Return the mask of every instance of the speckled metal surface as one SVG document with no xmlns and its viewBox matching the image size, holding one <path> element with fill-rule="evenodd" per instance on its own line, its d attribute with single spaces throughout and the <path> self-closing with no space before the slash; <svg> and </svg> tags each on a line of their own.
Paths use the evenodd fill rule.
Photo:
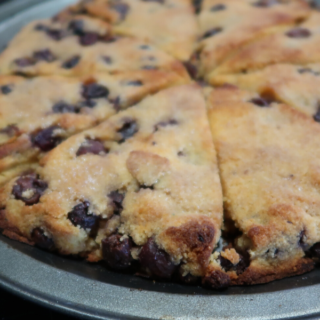
<svg viewBox="0 0 320 320">
<path fill-rule="evenodd" d="M 60 256 L 10 240 L 0 235 L 0 285 L 14 293 L 46 306 L 83 318 L 96 319 L 161 319 L 165 320 L 220 319 L 320 319 L 320 269 L 305 275 L 273 282 L 269 284 L 249 287 L 237 287 L 218 292 L 211 291 L 198 287 L 190 287 L 172 283 L 161 283 L 139 278 L 129 274 L 121 274 L 110 271 L 100 264 L 90 264 L 82 261 Z M 69 0 L 16 0 L 0 8 L 0 20 L 7 19 L 0 24 L 0 48 L 4 46 L 25 23 L 34 19 L 51 16 L 73 1 Z"/>
</svg>

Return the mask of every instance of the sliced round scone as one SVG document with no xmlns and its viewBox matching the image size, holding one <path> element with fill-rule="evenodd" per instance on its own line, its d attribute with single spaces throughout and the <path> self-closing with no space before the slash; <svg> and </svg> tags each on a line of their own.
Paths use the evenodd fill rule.
<svg viewBox="0 0 320 320">
<path fill-rule="evenodd" d="M 112 24 L 114 33 L 128 36 L 132 36 L 149 41 L 154 45 L 172 55 L 178 59 L 184 61 L 189 59 L 192 53 L 198 34 L 198 26 L 192 5 L 191 0 L 158 0 L 154 1 L 118 0 L 96 0 L 92 1 L 83 1 L 69 8 L 69 12 L 84 12 L 92 16 L 100 18 L 109 22 Z"/>
<path fill-rule="evenodd" d="M 233 74 L 219 75 L 213 79 L 213 85 L 218 86 L 226 84 L 232 84 L 244 89 L 259 93 L 265 99 L 271 101 L 277 101 L 285 103 L 312 117 L 317 121 L 320 121 L 320 94 L 319 90 L 320 84 L 320 63 L 315 64 L 303 65 L 279 64 L 272 65 L 262 69 L 246 74 Z"/>
<path fill-rule="evenodd" d="M 90 75 L 97 72 L 114 73 L 128 71 L 144 70 L 148 71 L 157 70 L 164 70 L 177 73 L 181 77 L 187 78 L 188 76 L 183 64 L 164 52 L 147 43 L 143 40 L 130 37 L 117 37 L 112 34 L 109 24 L 101 20 L 81 15 L 72 16 L 68 15 L 57 18 L 35 21 L 25 26 L 11 42 L 0 56 L 0 75 L 19 74 L 31 76 L 46 75 L 53 75 L 75 76 Z"/>
<path fill-rule="evenodd" d="M 208 78 L 211 73 L 221 65 L 223 66 L 246 45 L 253 41 L 257 40 L 280 27 L 287 27 L 291 28 L 309 16 L 311 10 L 306 2 L 301 0 L 290 0 L 286 1 L 276 0 L 204 0 L 202 3 L 202 8 L 198 18 L 202 36 L 199 46 L 200 64 L 200 76 Z M 267 50 L 275 48 L 271 46 Z"/>
<path fill-rule="evenodd" d="M 27 162 L 34 161 L 73 134 L 96 125 L 119 111 L 136 103 L 146 96 L 164 88 L 185 83 L 186 81 L 174 72 L 168 72 L 157 70 L 142 70 L 113 75 L 103 74 L 96 74 L 89 77 L 74 78 L 70 77 L 52 76 L 27 79 L 16 76 L 0 76 L 0 172 L 4 171 Z"/>
<path fill-rule="evenodd" d="M 320 167 L 320 151 L 318 147 L 320 135 L 320 126 L 313 119 L 289 106 L 280 103 L 270 102 L 255 94 L 243 91 L 231 86 L 226 86 L 211 92 L 208 111 L 214 141 L 217 150 L 220 174 L 224 197 L 225 223 L 223 235 L 227 241 L 221 253 L 214 253 L 211 262 L 211 272 L 222 272 L 223 283 L 236 284 L 251 284 L 262 283 L 306 272 L 314 268 L 314 260 L 319 260 L 320 234 L 320 195 L 319 191 Z M 240 260 L 236 258 L 236 253 L 243 256 L 247 268 L 238 265 Z M 209 270 L 207 281 L 212 281 Z"/>
<path fill-rule="evenodd" d="M 206 274 L 210 256 L 219 239 L 222 219 L 222 197 L 215 153 L 206 112 L 205 101 L 197 85 L 185 85 L 167 89 L 112 117 L 98 126 L 69 138 L 54 149 L 41 161 L 41 165 L 32 172 L 26 172 L 3 187 L 0 193 L 1 223 L 6 235 L 64 254 L 77 254 L 85 257 L 90 261 L 104 260 L 113 269 L 120 270 L 137 266 L 140 274 L 167 279 L 177 275 L 187 283 Z"/>
</svg>

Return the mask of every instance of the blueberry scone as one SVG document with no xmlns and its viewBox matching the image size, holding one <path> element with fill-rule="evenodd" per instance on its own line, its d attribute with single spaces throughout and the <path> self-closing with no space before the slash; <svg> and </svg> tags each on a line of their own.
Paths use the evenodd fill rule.
<svg viewBox="0 0 320 320">
<path fill-rule="evenodd" d="M 26 79 L 18 76 L 0 76 L 0 171 L 2 172 L 26 162 L 35 161 L 44 153 L 49 151 L 68 137 L 73 134 L 96 125 L 122 109 L 126 108 L 136 103 L 148 94 L 154 93 L 164 88 L 185 83 L 184 79 L 180 77 L 174 72 L 167 72 L 155 70 L 142 70 L 113 75 L 103 74 L 93 74 L 89 77 L 78 78 L 55 76 Z"/>
<path fill-rule="evenodd" d="M 94 128 L 70 137 L 50 152 L 33 171 L 28 171 L 5 185 L 0 191 L 1 225 L 6 236 L 64 254 L 77 254 L 91 261 L 105 260 L 112 269 L 121 270 L 137 266 L 139 274 L 166 279 L 176 276 L 187 282 L 193 281 L 206 276 L 211 255 L 219 239 L 222 220 L 222 196 L 216 158 L 206 113 L 205 101 L 197 85 L 184 85 L 167 89 L 145 99 L 134 107 L 121 112 Z"/>
<path fill-rule="evenodd" d="M 18 35 L 12 40 L 8 47 L 0 56 L 0 74 L 20 74 L 29 76 L 44 75 L 53 75 L 75 76 L 90 75 L 97 72 L 113 73 L 138 70 L 165 70 L 176 73 L 182 77 L 189 77 L 182 63 L 169 55 L 140 39 L 114 36 L 108 24 L 100 20 L 81 15 L 73 16 L 69 15 L 57 18 L 32 22 L 22 29 Z"/>
<path fill-rule="evenodd" d="M 213 85 L 220 86 L 227 83 L 232 84 L 244 89 L 259 93 L 264 99 L 272 101 L 279 101 L 287 104 L 310 116 L 314 117 L 315 121 L 320 121 L 320 94 L 319 90 L 320 82 L 320 64 L 301 65 L 281 64 L 272 65 L 262 69 L 246 74 L 233 74 L 221 75 L 213 79 Z"/>
<path fill-rule="evenodd" d="M 239 51 L 247 44 L 259 39 L 270 33 L 272 33 L 278 28 L 288 27 L 289 29 L 294 28 L 295 24 L 307 18 L 310 13 L 310 9 L 306 2 L 302 0 L 240 0 L 204 0 L 198 17 L 202 36 L 199 46 L 200 66 L 199 75 L 208 79 L 215 69 L 223 66 Z M 273 45 L 267 49 L 273 51 Z"/>
<path fill-rule="evenodd" d="M 91 1 L 83 1 L 70 8 L 69 11 L 78 12 L 84 12 L 92 16 L 100 18 L 111 23 L 116 34 L 132 36 L 149 41 L 157 47 L 167 52 L 180 60 L 184 61 L 189 59 L 192 53 L 198 33 L 198 25 L 193 11 L 192 2 L 189 0 L 165 0 L 147 1 L 125 0 L 95 0 Z"/>
<path fill-rule="evenodd" d="M 267 66 L 279 63 L 285 63 L 299 65 L 304 65 L 312 63 L 319 63 L 320 57 L 318 53 L 320 48 L 320 35 L 319 26 L 320 12 L 314 11 L 308 20 L 296 26 L 292 27 L 278 28 L 280 29 L 246 45 L 238 50 L 233 54 L 222 62 L 208 77 L 209 81 L 222 74 L 234 74 L 247 73 L 267 67 Z"/>
<path fill-rule="evenodd" d="M 307 272 L 320 262 L 320 159 L 320 125 L 320 0 L 82 0 L 50 19 L 36 21 L 25 26 L 0 55 L 0 228 L 7 237 L 65 255 L 77 255 L 91 262 L 102 261 L 112 269 L 129 271 L 141 276 L 195 284 L 217 289 L 237 285 L 262 283 Z M 190 83 L 193 77 L 198 83 Z"/>
<path fill-rule="evenodd" d="M 225 247 L 231 250 L 249 253 L 250 265 L 242 274 L 235 274 L 234 264 L 221 253 L 223 259 L 219 256 L 212 262 L 213 266 L 220 262 L 222 268 L 229 275 L 231 284 L 250 284 L 261 283 L 306 272 L 313 268 L 314 263 L 312 259 L 319 260 L 320 236 L 320 216 L 319 207 L 320 201 L 319 188 L 320 170 L 318 141 L 320 136 L 320 126 L 311 118 L 287 105 L 279 103 L 269 103 L 258 95 L 240 90 L 231 86 L 226 86 L 213 91 L 209 99 L 209 107 L 208 111 L 213 137 L 218 155 L 219 168 L 224 197 L 225 221 L 224 230 L 231 240 Z"/>
</svg>

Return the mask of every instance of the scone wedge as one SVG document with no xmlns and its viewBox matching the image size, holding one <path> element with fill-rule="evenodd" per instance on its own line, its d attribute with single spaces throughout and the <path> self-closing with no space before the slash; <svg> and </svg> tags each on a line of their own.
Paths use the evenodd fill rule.
<svg viewBox="0 0 320 320">
<path fill-rule="evenodd" d="M 305 65 L 313 63 L 319 63 L 320 34 L 319 27 L 320 12 L 314 10 L 310 17 L 305 21 L 295 26 L 279 28 L 273 32 L 247 44 L 239 49 L 229 57 L 222 62 L 208 77 L 208 81 L 215 81 L 213 79 L 223 74 L 239 74 L 248 73 L 259 70 L 271 65 L 282 63 L 298 65 Z"/>
<path fill-rule="evenodd" d="M 274 33 L 277 29 L 288 28 L 292 28 L 298 23 L 306 19 L 309 15 L 311 10 L 305 1 L 295 0 L 282 1 L 274 0 L 204 0 L 198 18 L 201 31 L 201 39 L 199 45 L 199 50 L 200 66 L 199 75 L 209 81 L 212 74 L 225 67 L 233 57 L 238 55 L 241 50 L 252 42 L 258 41 L 270 33 Z M 274 45 L 266 48 L 267 52 L 273 49 Z M 252 58 L 247 57 L 249 61 Z"/>
<path fill-rule="evenodd" d="M 224 197 L 225 217 L 224 233 L 228 243 L 220 255 L 212 263 L 212 269 L 220 265 L 229 278 L 229 284 L 251 284 L 262 283 L 307 272 L 314 267 L 313 259 L 319 259 L 320 235 L 319 231 L 320 221 L 320 213 L 319 209 L 320 199 L 319 188 L 320 170 L 318 141 L 320 136 L 320 126 L 313 119 L 289 106 L 279 103 L 268 103 L 256 94 L 243 91 L 231 86 L 225 86 L 212 92 L 209 98 L 209 116 L 213 137 L 217 150 L 220 174 Z M 230 259 L 226 259 L 224 250 L 235 250 L 240 253 L 246 252 L 248 261 L 247 268 L 239 272 Z"/>
<path fill-rule="evenodd" d="M 320 121 L 320 94 L 319 90 L 320 82 L 320 63 L 304 65 L 283 64 L 279 64 L 271 65 L 263 69 L 245 74 L 231 74 L 221 75 L 213 79 L 213 85 L 217 86 L 221 86 L 228 83 L 250 91 L 259 93 L 260 96 L 269 101 L 276 101 L 285 103 L 312 117 L 317 121 Z"/>
<path fill-rule="evenodd" d="M 148 41 L 160 49 L 163 50 L 178 59 L 184 61 L 189 59 L 192 53 L 198 34 L 198 26 L 191 0 L 144 1 L 128 0 L 94 0 L 92 1 L 82 1 L 69 8 L 70 13 L 76 13 L 78 12 L 85 13 L 91 16 L 99 18 L 111 23 L 114 33 L 127 36 L 131 36 Z"/>
<path fill-rule="evenodd" d="M 23 165 L 22 169 L 28 163 L 36 161 L 49 151 L 71 135 L 94 126 L 120 111 L 129 107 L 138 102 L 143 98 L 164 88 L 188 82 L 174 72 L 155 70 L 140 70 L 112 75 L 104 74 L 93 74 L 89 77 L 72 77 L 52 76 L 27 79 L 17 76 L 0 76 L 0 185 L 15 172 L 14 167 Z"/>
<path fill-rule="evenodd" d="M 54 149 L 41 161 L 41 165 L 32 172 L 26 172 L 1 188 L 2 226 L 6 235 L 64 254 L 80 255 L 91 261 L 105 260 L 110 267 L 119 270 L 136 266 L 139 273 L 149 276 L 168 279 L 177 276 L 188 283 L 206 275 L 210 257 L 219 239 L 222 220 L 222 197 L 215 153 L 206 113 L 205 101 L 197 85 L 185 85 L 167 89 L 145 99 L 137 105 L 118 114 L 94 128 L 72 136 Z"/>
<path fill-rule="evenodd" d="M 114 74 L 120 72 L 143 70 L 163 70 L 178 73 L 176 74 L 187 79 L 188 75 L 182 63 L 163 51 L 158 49 L 142 39 L 127 37 L 115 36 L 109 24 L 101 20 L 82 15 L 63 15 L 55 18 L 31 22 L 20 31 L 0 56 L 0 75 L 19 74 L 28 76 L 51 75 L 76 76 L 84 76 L 99 72 Z"/>
</svg>

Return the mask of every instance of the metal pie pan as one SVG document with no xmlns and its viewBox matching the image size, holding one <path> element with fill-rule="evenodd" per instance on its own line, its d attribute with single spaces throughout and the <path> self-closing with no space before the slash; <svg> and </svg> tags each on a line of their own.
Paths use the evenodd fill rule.
<svg viewBox="0 0 320 320">
<path fill-rule="evenodd" d="M 213 291 L 198 287 L 186 286 L 174 283 L 156 282 L 127 274 L 114 272 L 107 269 L 101 264 L 90 264 L 84 261 L 56 255 L 0 236 L 0 285 L 4 288 L 23 297 L 48 307 L 79 317 L 93 319 L 157 319 L 170 320 L 177 319 L 181 320 L 200 319 L 320 319 L 320 269 L 316 270 L 304 275 L 272 282 L 268 284 L 243 287 L 235 287 L 222 291 Z M 74 1 L 68 0 L 16 0 L 0 7 L 0 49 L 4 47 L 23 25 L 32 20 L 51 16 Z"/>
</svg>

